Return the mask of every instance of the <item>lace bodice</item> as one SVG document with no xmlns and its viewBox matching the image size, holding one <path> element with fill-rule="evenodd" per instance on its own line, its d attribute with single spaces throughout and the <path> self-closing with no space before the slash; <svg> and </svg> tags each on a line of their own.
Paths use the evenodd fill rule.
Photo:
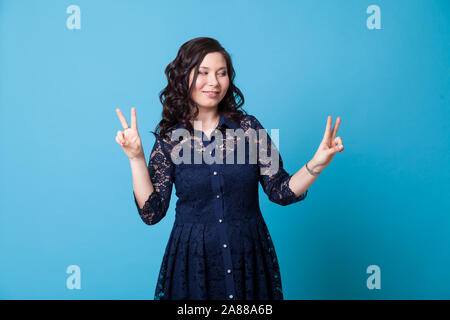
<svg viewBox="0 0 450 320">
<path fill-rule="evenodd" d="M 172 139 L 173 130 L 168 137 L 162 138 L 157 136 L 149 158 L 148 168 L 150 177 L 155 190 L 149 197 L 143 208 L 137 208 L 143 221 L 150 225 L 159 222 L 166 214 L 171 197 L 173 182 L 180 181 L 178 186 L 179 194 L 190 199 L 196 199 L 205 193 L 204 189 L 197 190 L 188 188 L 196 185 L 192 181 L 198 179 L 201 169 L 194 169 L 201 166 L 195 164 L 192 160 L 190 165 L 185 164 L 177 165 L 173 163 L 171 154 L 177 146 L 181 148 L 186 144 L 190 145 L 193 154 L 207 151 L 199 136 L 191 135 L 189 140 L 181 141 Z M 284 170 L 282 159 L 268 132 L 265 140 L 263 135 L 259 135 L 259 130 L 267 131 L 253 115 L 245 115 L 239 125 L 222 117 L 219 128 L 224 141 L 219 145 L 219 150 L 224 153 L 222 166 L 227 167 L 248 165 L 250 161 L 248 156 L 246 160 L 247 164 L 239 164 L 237 160 L 231 165 L 226 164 L 226 159 L 233 156 L 236 160 L 236 153 L 241 137 L 226 136 L 226 128 L 235 129 L 241 129 L 245 132 L 253 128 L 257 134 L 253 139 L 251 135 L 245 135 L 247 146 L 252 142 L 256 142 L 257 148 L 255 152 L 257 160 L 257 169 L 259 169 L 258 180 L 261 184 L 264 191 L 272 202 L 285 206 L 302 200 L 306 197 L 308 190 L 297 198 L 289 186 L 290 175 Z M 278 155 L 278 170 L 271 172 L 274 167 L 273 162 L 275 158 L 271 159 L 273 149 Z M 189 175 L 182 178 L 174 176 L 176 172 Z M 191 166 L 191 170 L 175 170 L 177 166 L 185 168 Z M 267 155 L 268 162 L 259 156 L 260 153 Z M 236 197 L 245 197 L 245 194 L 236 194 Z M 232 147 L 227 149 L 227 143 Z"/>
</svg>

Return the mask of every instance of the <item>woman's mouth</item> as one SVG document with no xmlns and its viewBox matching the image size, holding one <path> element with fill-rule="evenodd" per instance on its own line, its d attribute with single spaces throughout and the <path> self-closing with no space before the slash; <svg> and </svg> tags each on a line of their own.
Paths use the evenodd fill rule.
<svg viewBox="0 0 450 320">
<path fill-rule="evenodd" d="M 214 98 L 218 96 L 218 92 L 214 91 L 203 91 L 204 94 L 211 98 Z"/>
</svg>

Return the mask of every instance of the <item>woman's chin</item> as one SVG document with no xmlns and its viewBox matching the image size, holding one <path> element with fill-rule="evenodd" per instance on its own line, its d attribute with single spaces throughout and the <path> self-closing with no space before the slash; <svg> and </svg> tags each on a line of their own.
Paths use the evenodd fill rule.
<svg viewBox="0 0 450 320">
<path fill-rule="evenodd" d="M 199 104 L 199 107 L 206 109 L 212 109 L 217 107 L 218 106 L 218 102 L 214 102 L 208 101 L 209 102 L 204 102 Z"/>
</svg>

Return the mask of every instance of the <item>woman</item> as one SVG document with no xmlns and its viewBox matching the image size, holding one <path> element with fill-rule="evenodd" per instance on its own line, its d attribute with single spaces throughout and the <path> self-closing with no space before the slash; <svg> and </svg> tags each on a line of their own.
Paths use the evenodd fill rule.
<svg viewBox="0 0 450 320">
<path fill-rule="evenodd" d="M 296 173 L 291 176 L 284 170 L 281 156 L 273 157 L 273 145 L 269 136 L 265 138 L 259 135 L 264 129 L 257 118 L 240 110 L 244 102 L 243 94 L 233 83 L 235 75 L 230 56 L 217 40 L 200 36 L 182 45 L 175 60 L 168 65 L 165 72 L 169 83 L 159 96 L 163 105 L 162 118 L 154 133 L 156 139 L 147 166 L 137 127 L 136 109 L 132 107 L 130 127 L 119 109 L 115 109 L 125 131 L 117 131 L 116 141 L 130 159 L 133 181 L 133 193 L 138 212 L 143 221 L 150 225 L 157 223 L 166 215 L 174 183 L 177 197 L 175 222 L 164 255 L 155 292 L 155 299 L 212 299 L 216 300 L 283 299 L 279 266 L 273 244 L 259 207 L 258 196 L 258 180 L 270 200 L 283 206 L 303 200 L 318 175 L 331 161 L 335 153 L 344 151 L 340 137 L 335 137 L 340 121 L 340 117 L 331 131 L 331 117 L 328 118 L 324 137 L 313 158 Z M 269 161 L 264 161 L 258 152 L 257 162 L 250 163 L 250 143 L 256 141 L 258 149 L 267 152 Z M 249 135 L 225 135 L 230 130 L 237 132 L 258 132 L 256 139 L 251 140 Z M 199 161 L 180 162 L 177 155 L 189 160 L 199 155 L 203 155 Z M 235 160 L 244 154 L 245 163 Z M 275 160 L 278 164 L 272 172 L 266 170 L 273 167 Z M 243 141 L 246 149 L 239 147 Z M 214 143 L 214 150 L 208 147 Z M 217 161 L 221 156 L 224 161 Z"/>
</svg>

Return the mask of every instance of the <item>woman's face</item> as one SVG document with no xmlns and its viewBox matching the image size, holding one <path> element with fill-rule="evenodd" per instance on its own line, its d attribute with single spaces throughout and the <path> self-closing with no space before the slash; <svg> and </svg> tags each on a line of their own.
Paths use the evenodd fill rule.
<svg viewBox="0 0 450 320">
<path fill-rule="evenodd" d="M 199 70 L 194 88 L 191 97 L 199 106 L 199 108 L 216 108 L 227 92 L 229 85 L 229 79 L 226 61 L 220 52 L 213 52 L 206 55 L 200 65 Z M 195 68 L 192 68 L 189 79 L 189 87 L 191 87 Z M 215 91 L 215 94 L 211 93 Z"/>
</svg>

